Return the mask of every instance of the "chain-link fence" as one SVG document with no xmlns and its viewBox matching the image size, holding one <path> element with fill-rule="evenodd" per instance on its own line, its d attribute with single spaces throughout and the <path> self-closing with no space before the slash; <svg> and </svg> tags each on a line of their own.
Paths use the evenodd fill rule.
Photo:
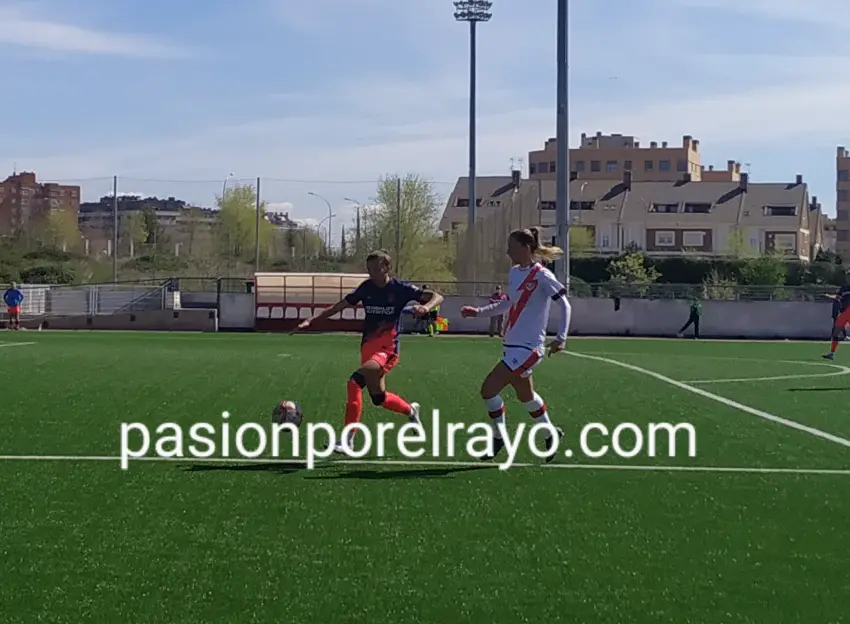
<svg viewBox="0 0 850 624">
<path fill-rule="evenodd" d="M 487 284 L 486 288 L 503 282 L 511 265 L 506 253 L 507 240 L 512 230 L 542 226 L 543 206 L 540 201 L 539 187 L 534 184 L 526 184 L 515 191 L 501 197 L 499 209 L 493 210 L 479 209 L 474 229 L 462 231 L 456 238 L 458 249 L 455 273 L 458 283 L 464 283 L 464 288 L 472 288 L 474 284 Z M 479 289 L 462 294 L 485 294 Z"/>
</svg>

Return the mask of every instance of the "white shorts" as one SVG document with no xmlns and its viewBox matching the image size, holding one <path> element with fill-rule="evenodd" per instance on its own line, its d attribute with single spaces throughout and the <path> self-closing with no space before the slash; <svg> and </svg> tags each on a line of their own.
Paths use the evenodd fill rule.
<svg viewBox="0 0 850 624">
<path fill-rule="evenodd" d="M 542 360 L 545 353 L 544 348 L 533 349 L 522 347 L 504 347 L 502 362 L 512 371 L 518 374 L 521 378 L 525 378 L 531 375 L 533 370 Z"/>
</svg>

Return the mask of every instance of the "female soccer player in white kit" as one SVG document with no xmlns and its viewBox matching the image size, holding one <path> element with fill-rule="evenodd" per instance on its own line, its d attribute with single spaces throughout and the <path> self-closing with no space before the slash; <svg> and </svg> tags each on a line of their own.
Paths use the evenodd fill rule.
<svg viewBox="0 0 850 624">
<path fill-rule="evenodd" d="M 483 459 L 493 459 L 505 445 L 498 425 L 505 423 L 505 409 L 500 393 L 509 385 L 513 387 L 519 400 L 523 402 L 535 425 L 545 424 L 552 434 L 546 439 L 547 463 L 554 459 L 555 434 L 561 439 L 563 431 L 552 425 L 542 398 L 535 392 L 532 379 L 532 371 L 540 362 L 547 351 L 551 354 L 563 350 L 567 337 L 571 315 L 571 307 L 566 296 L 566 289 L 551 272 L 540 264 L 538 260 L 551 261 L 561 256 L 563 252 L 560 248 L 540 244 L 538 229 L 533 228 L 513 231 L 509 237 L 507 253 L 514 264 L 508 275 L 507 299 L 481 308 L 466 306 L 460 310 L 464 317 L 487 317 L 508 313 L 503 342 L 503 358 L 482 382 L 481 394 L 489 413 L 495 434 L 493 453 Z M 554 302 L 561 310 L 560 324 L 555 339 L 545 345 L 550 306 Z"/>
</svg>

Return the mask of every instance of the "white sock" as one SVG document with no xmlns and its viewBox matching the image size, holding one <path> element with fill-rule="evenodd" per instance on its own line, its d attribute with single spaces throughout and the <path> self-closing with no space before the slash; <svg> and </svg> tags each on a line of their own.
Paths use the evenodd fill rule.
<svg viewBox="0 0 850 624">
<path fill-rule="evenodd" d="M 495 437 L 501 440 L 502 436 L 498 425 L 505 425 L 504 404 L 500 395 L 495 395 L 497 396 L 485 400 L 485 405 L 489 413 L 501 411 L 501 415 L 495 417 L 491 417 L 491 424 L 493 428 Z"/>
<path fill-rule="evenodd" d="M 524 405 L 530 414 L 543 410 L 542 414 L 538 416 L 533 416 L 532 420 L 534 424 L 549 423 L 551 424 L 548 414 L 545 408 L 545 403 L 539 394 L 535 393 L 534 397 L 531 401 L 524 403 Z"/>
</svg>

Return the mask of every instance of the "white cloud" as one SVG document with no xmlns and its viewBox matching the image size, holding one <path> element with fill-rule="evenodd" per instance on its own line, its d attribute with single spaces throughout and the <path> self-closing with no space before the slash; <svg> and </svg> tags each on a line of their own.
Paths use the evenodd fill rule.
<svg viewBox="0 0 850 624">
<path fill-rule="evenodd" d="M 9 44 L 57 52 L 72 52 L 159 59 L 181 57 L 187 54 L 186 50 L 152 38 L 133 34 L 115 33 L 90 29 L 74 25 L 55 22 L 25 13 L 17 9 L 0 7 L 0 44 Z"/>
<path fill-rule="evenodd" d="M 296 116 L 259 119 L 165 139 L 146 138 L 144 129 L 119 149 L 84 145 L 71 154 L 15 155 L 16 161 L 48 180 L 119 175 L 119 185 L 211 206 L 227 172 L 237 170 L 242 177 L 262 176 L 261 197 L 295 219 L 295 207 L 313 227 L 328 213 L 325 205 L 307 193 L 321 193 L 334 203 L 334 235 L 353 218 L 354 208 L 344 198 L 371 202 L 378 178 L 387 173 L 416 171 L 438 182 L 437 190 L 447 195 L 458 176 L 467 174 L 467 42 L 464 27 L 452 21 L 450 2 L 409 0 L 416 10 L 393 0 L 277 2 L 289 26 L 308 30 L 347 29 L 352 40 L 359 31 L 353 16 L 390 11 L 386 19 L 398 32 L 422 43 L 416 62 L 429 68 L 417 74 L 378 66 L 322 86 L 321 93 L 287 93 L 276 96 L 284 109 L 315 101 L 328 108 Z M 690 133 L 706 147 L 717 145 L 731 158 L 754 145 L 835 144 L 842 142 L 840 121 L 850 108 L 850 87 L 834 79 L 849 60 L 810 46 L 811 58 L 763 53 L 741 57 L 722 41 L 713 39 L 711 49 L 671 59 L 669 41 L 700 30 L 698 19 L 684 16 L 681 24 L 668 15 L 670 6 L 689 3 L 789 16 L 796 5 L 789 0 L 751 0 L 741 5 L 723 0 L 658 0 L 649 4 L 640 21 L 600 28 L 589 2 L 576 1 L 573 42 L 576 51 L 592 46 L 595 54 L 574 54 L 570 112 L 573 144 L 582 132 L 618 132 L 637 135 L 644 141 L 675 141 Z M 555 74 L 554 1 L 543 12 L 528 11 L 524 3 L 494 5 L 494 20 L 481 28 L 479 69 L 478 174 L 507 174 L 513 157 L 525 158 L 555 132 Z M 210 181 L 206 182 L 139 183 L 140 178 Z M 811 0 L 802 9 L 808 16 L 825 3 Z M 641 32 L 641 47 L 636 47 L 633 32 Z M 729 76 L 745 75 L 735 83 Z"/>
<path fill-rule="evenodd" d="M 674 0 L 674 3 L 685 7 L 695 7 L 719 10 L 731 13 L 744 14 L 775 19 L 785 20 L 797 23 L 802 22 L 846 30 L 850 28 L 850 5 L 842 0 Z"/>
</svg>

